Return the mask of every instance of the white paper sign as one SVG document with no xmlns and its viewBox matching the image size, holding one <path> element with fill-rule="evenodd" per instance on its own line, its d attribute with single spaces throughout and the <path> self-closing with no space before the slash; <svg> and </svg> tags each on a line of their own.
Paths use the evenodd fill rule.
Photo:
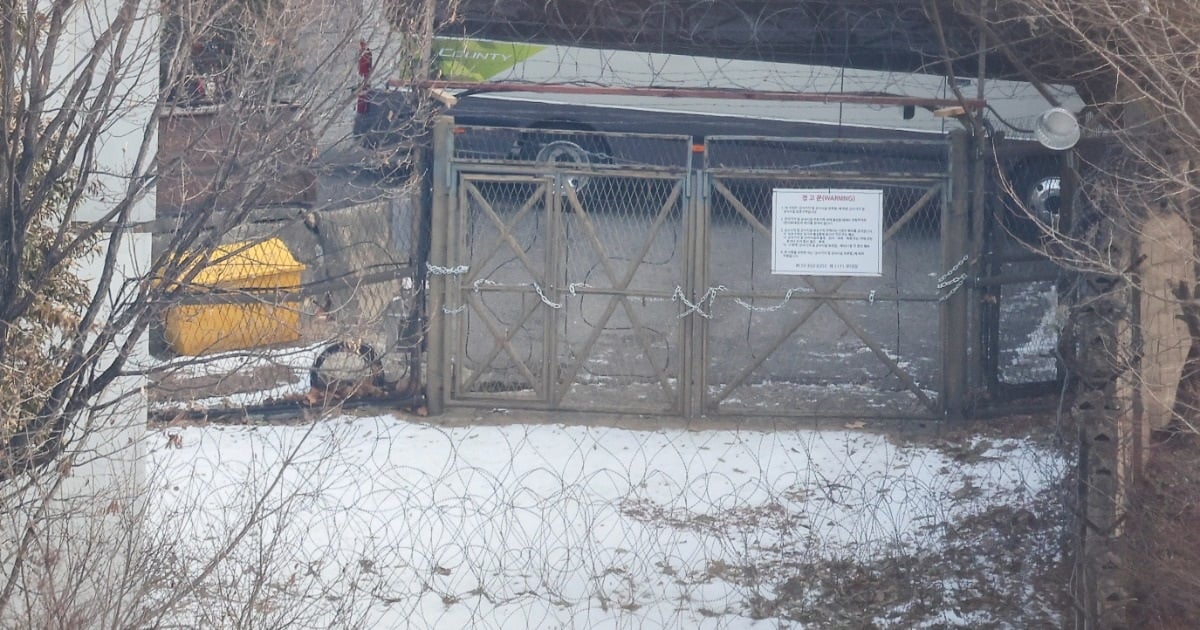
<svg viewBox="0 0 1200 630">
<path fill-rule="evenodd" d="M 883 190 L 829 189 L 774 189 L 772 211 L 772 273 L 786 275 L 849 276 L 882 276 Z"/>
</svg>

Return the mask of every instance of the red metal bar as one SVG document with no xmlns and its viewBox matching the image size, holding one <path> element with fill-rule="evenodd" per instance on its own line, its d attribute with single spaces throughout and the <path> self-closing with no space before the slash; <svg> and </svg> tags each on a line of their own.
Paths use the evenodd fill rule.
<svg viewBox="0 0 1200 630">
<path fill-rule="evenodd" d="M 909 105 L 931 109 L 958 106 L 970 109 L 982 109 L 987 103 L 980 99 L 942 99 L 896 95 L 881 93 L 856 93 L 757 91 L 714 88 L 680 88 L 628 87 L 510 82 L 480 82 L 435 80 L 425 81 L 402 81 L 393 79 L 388 81 L 389 87 L 409 87 L 448 90 L 467 90 L 478 93 L 489 92 L 517 92 L 547 94 L 610 95 L 646 96 L 666 98 L 702 98 L 744 100 L 759 100 L 899 106 Z"/>
</svg>

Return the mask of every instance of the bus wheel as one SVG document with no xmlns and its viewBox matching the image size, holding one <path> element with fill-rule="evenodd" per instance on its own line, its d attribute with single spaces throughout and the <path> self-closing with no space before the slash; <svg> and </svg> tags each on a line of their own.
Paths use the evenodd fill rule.
<svg viewBox="0 0 1200 630">
<path fill-rule="evenodd" d="M 310 386 L 314 389 L 328 392 L 341 397 L 349 397 L 356 394 L 369 395 L 383 386 L 383 366 L 376 352 L 371 346 L 364 343 L 341 341 L 326 347 L 315 360 L 310 370 Z"/>
<path fill-rule="evenodd" d="M 1061 163 L 1055 155 L 1028 160 L 1014 169 L 1010 177 L 1016 199 L 1010 199 L 1010 228 L 1019 238 L 1038 240 L 1045 236 L 1048 230 L 1058 229 L 1062 203 L 1061 180 Z"/>
<path fill-rule="evenodd" d="M 580 166 L 587 166 L 591 164 L 591 153 L 575 142 L 567 140 L 557 140 L 544 144 L 540 148 L 534 160 L 540 164 L 553 165 L 560 165 L 569 167 Z M 578 193 L 585 189 L 590 180 L 589 176 L 578 173 L 568 173 L 564 175 L 562 186 L 571 188 Z M 565 194 L 565 189 L 559 191 Z"/>
</svg>

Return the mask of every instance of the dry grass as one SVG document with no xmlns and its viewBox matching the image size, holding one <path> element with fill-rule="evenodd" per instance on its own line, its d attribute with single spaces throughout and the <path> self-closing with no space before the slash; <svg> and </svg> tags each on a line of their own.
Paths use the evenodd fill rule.
<svg viewBox="0 0 1200 630">
<path fill-rule="evenodd" d="M 1194 629 L 1200 617 L 1200 538 L 1196 535 L 1200 520 L 1200 435 L 1178 434 L 1155 446 L 1146 471 L 1131 493 L 1131 515 L 1124 543 L 1133 602 L 1130 612 L 1131 628 Z"/>
</svg>

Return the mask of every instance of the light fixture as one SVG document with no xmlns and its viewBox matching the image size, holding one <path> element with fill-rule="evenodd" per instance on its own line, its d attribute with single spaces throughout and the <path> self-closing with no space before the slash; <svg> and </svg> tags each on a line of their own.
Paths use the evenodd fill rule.
<svg viewBox="0 0 1200 630">
<path fill-rule="evenodd" d="M 1074 114 L 1065 108 L 1055 106 L 1039 115 L 1034 126 L 1034 134 L 1038 142 L 1049 149 L 1059 151 L 1071 149 L 1079 141 L 1081 133 L 1080 126 Z"/>
</svg>

